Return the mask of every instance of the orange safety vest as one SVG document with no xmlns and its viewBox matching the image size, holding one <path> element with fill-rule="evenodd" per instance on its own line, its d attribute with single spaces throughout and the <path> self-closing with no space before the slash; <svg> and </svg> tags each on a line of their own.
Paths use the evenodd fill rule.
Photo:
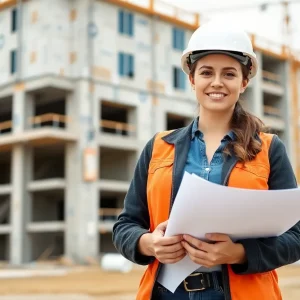
<svg viewBox="0 0 300 300">
<path fill-rule="evenodd" d="M 165 221 L 169 218 L 171 193 L 172 187 L 172 176 L 175 148 L 173 144 L 166 143 L 162 138 L 171 132 L 169 131 L 157 134 L 153 148 L 152 157 L 150 162 L 148 171 L 147 192 L 148 209 L 150 217 L 150 232 L 153 232 L 157 225 Z M 281 300 L 282 298 L 279 287 L 277 274 L 275 270 L 263 273 L 247 275 L 236 275 L 228 264 L 229 281 L 232 300 Z M 268 179 L 270 171 L 269 157 L 268 154 L 273 135 L 261 133 L 260 138 L 262 142 L 262 151 L 256 155 L 255 159 L 244 164 L 238 162 L 231 172 L 229 177 L 228 186 L 249 189 L 268 190 Z M 159 264 L 158 260 L 156 260 L 148 266 L 141 280 L 136 300 L 151 300 L 152 290 L 154 285 Z"/>
</svg>

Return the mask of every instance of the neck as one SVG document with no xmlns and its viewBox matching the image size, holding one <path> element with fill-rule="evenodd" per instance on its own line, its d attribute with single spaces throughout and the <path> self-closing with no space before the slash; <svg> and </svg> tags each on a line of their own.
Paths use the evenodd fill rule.
<svg viewBox="0 0 300 300">
<path fill-rule="evenodd" d="M 230 122 L 233 112 L 233 110 L 230 111 L 225 113 L 223 112 L 211 112 L 206 110 L 202 107 L 200 110 L 199 115 L 199 122 L 198 127 L 201 132 L 205 135 L 214 135 L 223 136 L 227 134 L 230 130 Z"/>
</svg>

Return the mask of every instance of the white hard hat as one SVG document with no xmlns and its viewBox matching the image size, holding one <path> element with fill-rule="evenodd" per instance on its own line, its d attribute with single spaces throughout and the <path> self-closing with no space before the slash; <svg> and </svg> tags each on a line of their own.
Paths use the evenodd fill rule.
<svg viewBox="0 0 300 300">
<path fill-rule="evenodd" d="M 181 65 L 184 72 L 188 75 L 190 74 L 190 69 L 189 65 L 206 55 L 219 53 L 228 55 L 236 59 L 241 63 L 248 67 L 250 71 L 248 78 L 252 78 L 256 75 L 258 66 L 256 55 L 253 50 L 252 44 L 250 39 L 246 32 L 238 28 L 238 25 L 232 26 L 222 23 L 211 22 L 201 26 L 195 31 L 191 37 L 187 47 L 183 52 L 181 60 Z"/>
</svg>

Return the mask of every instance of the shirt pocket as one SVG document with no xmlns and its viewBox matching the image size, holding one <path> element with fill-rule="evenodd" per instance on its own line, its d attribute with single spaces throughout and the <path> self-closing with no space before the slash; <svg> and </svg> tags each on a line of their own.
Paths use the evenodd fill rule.
<svg viewBox="0 0 300 300">
<path fill-rule="evenodd" d="M 268 179 L 270 171 L 269 166 L 268 166 L 261 164 L 256 164 L 248 163 L 246 162 L 245 164 L 239 163 L 236 166 L 236 168 L 249 173 L 257 177 Z"/>
<path fill-rule="evenodd" d="M 149 167 L 148 172 L 149 174 L 153 174 L 158 170 L 163 168 L 170 167 L 173 165 L 173 160 L 169 159 L 165 159 L 167 160 L 157 160 L 151 161 Z"/>
</svg>

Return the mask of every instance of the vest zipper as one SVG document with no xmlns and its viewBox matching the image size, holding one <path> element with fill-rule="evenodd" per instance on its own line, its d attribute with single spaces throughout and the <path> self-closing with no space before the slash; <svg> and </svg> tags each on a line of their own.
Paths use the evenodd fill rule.
<svg viewBox="0 0 300 300">
<path fill-rule="evenodd" d="M 227 266 L 228 265 L 223 265 L 222 268 L 222 276 L 224 288 L 224 294 L 225 300 L 230 300 L 232 299 L 231 296 L 230 288 L 229 277 Z M 230 167 L 224 179 L 223 185 L 225 186 L 229 185 L 228 184 L 229 177 L 232 171 L 236 164 L 236 162 L 234 162 Z"/>
</svg>

